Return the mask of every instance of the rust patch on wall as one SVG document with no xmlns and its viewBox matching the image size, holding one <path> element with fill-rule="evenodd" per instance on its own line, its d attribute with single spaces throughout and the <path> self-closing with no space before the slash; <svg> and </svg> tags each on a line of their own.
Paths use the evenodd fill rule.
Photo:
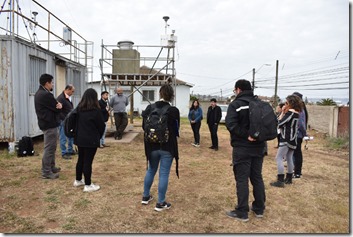
<svg viewBox="0 0 353 237">
<path fill-rule="evenodd" d="M 349 136 L 349 107 L 340 107 L 338 111 L 338 118 L 337 135 L 339 137 L 345 137 Z"/>
</svg>

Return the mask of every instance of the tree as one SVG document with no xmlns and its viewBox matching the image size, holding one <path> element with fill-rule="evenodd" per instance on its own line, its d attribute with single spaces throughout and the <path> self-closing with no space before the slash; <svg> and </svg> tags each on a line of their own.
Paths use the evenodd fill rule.
<svg viewBox="0 0 353 237">
<path fill-rule="evenodd" d="M 190 101 L 193 101 L 197 99 L 197 97 L 193 95 L 190 95 Z"/>
<path fill-rule="evenodd" d="M 325 98 L 327 99 L 322 99 L 315 104 L 323 106 L 328 106 L 337 105 L 335 101 L 331 100 L 333 99 Z"/>
</svg>

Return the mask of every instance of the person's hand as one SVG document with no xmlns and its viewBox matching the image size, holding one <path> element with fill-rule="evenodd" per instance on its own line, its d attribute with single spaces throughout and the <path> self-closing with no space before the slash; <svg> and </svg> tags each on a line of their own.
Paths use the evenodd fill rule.
<svg viewBox="0 0 353 237">
<path fill-rule="evenodd" d="M 217 123 L 214 123 L 214 125 L 217 125 Z"/>
<path fill-rule="evenodd" d="M 56 105 L 56 109 L 62 109 L 62 105 L 59 101 Z"/>
<path fill-rule="evenodd" d="M 248 140 L 252 142 L 256 141 L 256 139 L 252 138 L 249 134 L 248 139 Z"/>
<path fill-rule="evenodd" d="M 193 120 L 191 120 L 192 125 L 194 123 L 196 122 Z"/>
</svg>

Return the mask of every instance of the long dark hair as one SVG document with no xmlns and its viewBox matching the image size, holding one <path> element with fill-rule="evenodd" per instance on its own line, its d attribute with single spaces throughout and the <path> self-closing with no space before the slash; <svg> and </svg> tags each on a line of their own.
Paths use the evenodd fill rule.
<svg viewBox="0 0 353 237">
<path fill-rule="evenodd" d="M 200 106 L 199 100 L 197 99 L 193 100 L 193 101 L 191 105 L 190 110 L 195 110 L 199 108 Z M 198 105 L 197 106 L 196 108 L 194 105 L 194 104 L 196 101 Z"/>
<path fill-rule="evenodd" d="M 81 111 L 97 109 L 101 109 L 100 108 L 98 100 L 98 95 L 96 91 L 92 88 L 88 88 L 84 93 L 78 105 L 78 109 Z"/>
</svg>

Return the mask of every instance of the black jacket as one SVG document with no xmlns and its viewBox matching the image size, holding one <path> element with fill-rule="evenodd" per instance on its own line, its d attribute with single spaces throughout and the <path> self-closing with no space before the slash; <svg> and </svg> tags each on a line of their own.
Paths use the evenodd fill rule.
<svg viewBox="0 0 353 237">
<path fill-rule="evenodd" d="M 213 124 L 217 123 L 217 125 L 220 121 L 222 117 L 222 112 L 220 107 L 216 105 L 213 109 L 212 106 L 209 106 L 207 113 L 207 124 Z"/>
<path fill-rule="evenodd" d="M 252 148 L 258 147 L 260 148 L 265 146 L 265 142 L 256 142 L 258 141 L 251 142 L 248 140 L 250 123 L 249 116 L 249 103 L 254 97 L 253 92 L 249 90 L 242 92 L 238 94 L 234 101 L 230 103 L 227 111 L 227 115 L 225 119 L 226 127 L 230 133 L 231 139 L 231 143 L 232 147 L 254 147 Z M 241 100 L 240 98 L 247 98 L 248 101 Z"/>
<path fill-rule="evenodd" d="M 67 98 L 66 97 L 64 92 L 62 92 L 57 98 L 57 99 L 62 105 L 62 109 L 60 114 L 59 119 L 63 121 L 67 115 L 73 108 L 73 103 Z"/>
<path fill-rule="evenodd" d="M 144 143 L 145 147 L 145 152 L 147 160 L 151 159 L 150 158 L 151 152 L 155 150 L 160 150 L 169 151 L 175 159 L 176 161 L 176 171 L 178 176 L 178 161 L 179 157 L 178 150 L 177 136 L 179 136 L 180 118 L 180 113 L 177 107 L 171 106 L 168 110 L 168 120 L 169 138 L 168 142 L 164 144 L 158 144 L 150 143 L 145 141 Z M 143 121 L 142 127 L 144 128 L 144 126 L 145 120 L 150 112 L 151 107 L 149 104 L 144 112 L 142 113 Z M 155 103 L 157 107 L 164 107 L 162 106 L 169 102 L 159 101 Z"/>
<path fill-rule="evenodd" d="M 51 92 L 50 92 L 44 88 L 45 87 L 40 86 L 34 97 L 35 110 L 37 115 L 38 123 L 39 128 L 43 131 L 52 128 L 58 127 L 60 123 L 59 117 L 61 110 L 62 109 L 56 109 L 57 101 Z"/>
<path fill-rule="evenodd" d="M 74 142 L 77 146 L 82 147 L 100 147 L 100 140 L 104 132 L 105 128 L 105 123 L 102 115 L 100 110 L 98 109 L 83 111 L 78 110 L 77 131 L 75 135 Z"/>
<path fill-rule="evenodd" d="M 287 146 L 291 149 L 296 149 L 297 143 L 298 128 L 299 120 L 299 114 L 293 111 L 288 111 L 283 117 L 282 119 L 278 121 L 278 126 L 280 130 L 280 141 L 279 146 Z"/>
<path fill-rule="evenodd" d="M 105 123 L 106 122 L 107 122 L 109 118 L 109 113 L 106 108 L 108 104 L 107 101 L 106 101 L 102 99 L 99 100 L 99 106 L 100 104 L 102 115 Z"/>
</svg>

